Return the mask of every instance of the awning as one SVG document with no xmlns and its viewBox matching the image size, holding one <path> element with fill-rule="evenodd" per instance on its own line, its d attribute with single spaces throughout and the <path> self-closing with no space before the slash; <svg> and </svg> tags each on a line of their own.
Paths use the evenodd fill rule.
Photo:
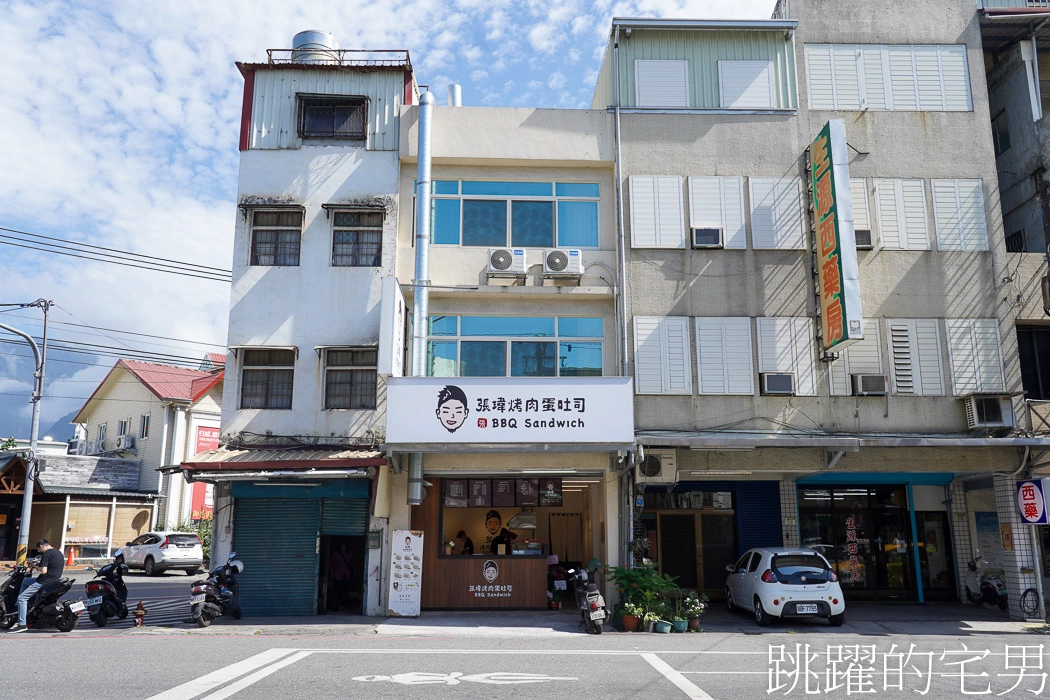
<svg viewBox="0 0 1050 700">
<path fill-rule="evenodd" d="M 275 478 L 299 479 L 306 478 L 340 478 L 369 477 L 372 473 L 371 467 L 386 466 L 387 460 L 381 451 L 369 449 L 349 449 L 341 448 L 323 449 L 311 448 L 299 449 L 247 448 L 237 449 L 219 448 L 199 453 L 178 465 L 163 466 L 158 470 L 167 473 L 182 472 L 189 481 L 206 481 Z"/>
<path fill-rule="evenodd" d="M 84 487 L 77 487 L 60 485 L 52 486 L 41 483 L 41 493 L 48 495 L 60 495 L 96 497 L 105 499 L 120 498 L 130 498 L 151 501 L 166 497 L 161 494 L 154 492 L 123 491 Z"/>
<path fill-rule="evenodd" d="M 992 448 L 1029 447 L 1050 449 L 1050 437 L 975 438 L 947 435 L 905 436 L 851 436 L 808 433 L 704 432 L 641 431 L 635 434 L 638 443 L 645 446 L 679 447 L 712 450 L 726 449 L 785 448 L 827 448 L 836 450 L 857 451 L 862 447 L 877 448 L 910 447 L 967 447 Z"/>
<path fill-rule="evenodd" d="M 387 452 L 410 453 L 544 453 L 599 452 L 630 451 L 634 449 L 634 443 L 386 443 L 379 446 Z"/>
<path fill-rule="evenodd" d="M 996 53 L 1018 41 L 1031 39 L 1034 30 L 1038 42 L 1050 39 L 1050 26 L 1044 21 L 1050 17 L 1050 8 L 1021 7 L 1023 8 L 983 8 L 979 15 L 983 48 Z"/>
</svg>

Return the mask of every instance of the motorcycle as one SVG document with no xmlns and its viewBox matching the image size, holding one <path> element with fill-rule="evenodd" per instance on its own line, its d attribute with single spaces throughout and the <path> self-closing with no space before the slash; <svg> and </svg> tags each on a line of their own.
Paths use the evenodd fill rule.
<svg viewBox="0 0 1050 700">
<path fill-rule="evenodd" d="M 568 580 L 572 586 L 577 606 L 581 614 L 581 624 L 594 634 L 602 634 L 605 621 L 608 617 L 604 599 L 597 587 L 589 578 L 598 567 L 598 562 L 589 562 L 595 565 L 590 568 L 590 576 L 587 569 L 580 570 L 572 569 L 567 570 Z"/>
<path fill-rule="evenodd" d="M 59 601 L 72 588 L 74 581 L 70 578 L 62 578 L 46 584 L 29 599 L 26 620 L 28 628 L 36 628 L 53 626 L 63 633 L 72 631 L 79 623 L 79 613 L 85 609 L 84 603 L 77 601 Z M 14 566 L 12 573 L 0 588 L 0 629 L 7 630 L 14 626 L 18 621 L 17 599 L 24 579 L 31 576 L 31 569 L 29 565 Z"/>
<path fill-rule="evenodd" d="M 982 558 L 978 552 L 974 558 L 967 562 L 966 591 L 967 596 L 971 603 L 978 604 L 997 605 L 1000 610 L 1007 610 L 1008 606 L 1007 590 L 1005 584 L 997 573 L 990 571 L 981 578 L 980 573 L 979 562 Z"/>
<path fill-rule="evenodd" d="M 128 616 L 127 599 L 128 591 L 122 577 L 128 572 L 122 549 L 116 551 L 113 562 L 96 571 L 95 578 L 85 584 L 87 598 L 84 602 L 88 609 L 90 619 L 99 627 L 105 627 L 109 617 L 116 617 L 123 620 Z"/>
<path fill-rule="evenodd" d="M 209 626 L 214 619 L 227 614 L 235 620 L 241 619 L 241 609 L 239 605 L 239 587 L 235 576 L 243 571 L 243 563 L 235 559 L 236 553 L 231 552 L 226 563 L 213 569 L 207 579 L 195 581 L 191 585 L 191 617 L 201 628 Z"/>
</svg>

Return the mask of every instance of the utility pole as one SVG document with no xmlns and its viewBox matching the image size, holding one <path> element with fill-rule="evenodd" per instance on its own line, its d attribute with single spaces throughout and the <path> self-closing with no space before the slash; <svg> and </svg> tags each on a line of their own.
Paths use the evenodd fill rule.
<svg viewBox="0 0 1050 700">
<path fill-rule="evenodd" d="M 43 391 L 47 341 L 48 313 L 53 301 L 39 299 L 35 302 L 18 305 L 22 308 L 36 307 L 42 309 L 44 316 L 42 343 L 41 350 L 30 335 L 13 327 L 0 323 L 0 328 L 23 337 L 29 344 L 33 352 L 35 361 L 34 378 L 34 387 L 32 395 L 32 412 L 29 456 L 27 461 L 22 513 L 19 530 L 17 549 L 17 564 L 25 563 L 27 555 L 34 485 L 38 466 L 37 452 L 39 428 L 40 407 Z"/>
</svg>

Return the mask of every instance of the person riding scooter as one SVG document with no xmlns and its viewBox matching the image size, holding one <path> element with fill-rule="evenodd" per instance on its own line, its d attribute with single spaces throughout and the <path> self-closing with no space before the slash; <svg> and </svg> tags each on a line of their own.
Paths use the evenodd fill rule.
<svg viewBox="0 0 1050 700">
<path fill-rule="evenodd" d="M 48 540 L 41 538 L 36 542 L 36 548 L 41 554 L 38 564 L 33 567 L 39 570 L 38 576 L 34 579 L 27 577 L 22 581 L 20 593 L 17 599 L 18 622 L 9 632 L 15 633 L 27 631 L 26 620 L 29 600 L 45 585 L 52 582 L 58 582 L 61 578 L 65 562 L 61 551 L 53 548 Z"/>
</svg>

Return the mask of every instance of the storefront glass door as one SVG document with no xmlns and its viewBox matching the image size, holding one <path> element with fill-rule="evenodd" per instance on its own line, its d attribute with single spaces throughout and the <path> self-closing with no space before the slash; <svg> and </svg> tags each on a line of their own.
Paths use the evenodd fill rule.
<svg viewBox="0 0 1050 700">
<path fill-rule="evenodd" d="M 919 540 L 920 568 L 925 598 L 929 600 L 952 601 L 956 599 L 955 579 L 950 534 L 948 523 L 948 514 L 944 512 L 916 512 L 917 531 Z"/>
</svg>

